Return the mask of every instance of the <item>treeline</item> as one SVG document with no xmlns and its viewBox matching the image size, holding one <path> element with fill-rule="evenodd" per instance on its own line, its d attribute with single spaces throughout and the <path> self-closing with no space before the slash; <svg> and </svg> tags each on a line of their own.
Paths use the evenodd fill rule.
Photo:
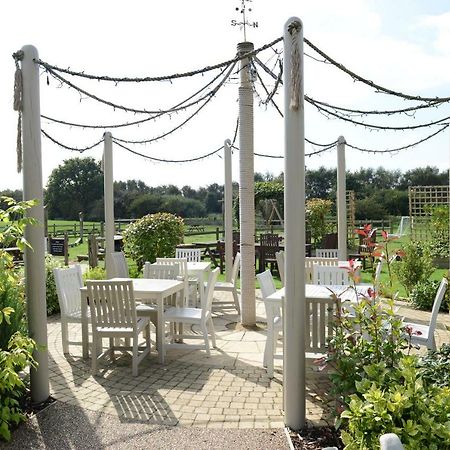
<svg viewBox="0 0 450 450">
<path fill-rule="evenodd" d="M 140 180 L 114 182 L 114 202 L 116 218 L 137 218 L 149 213 L 165 211 L 185 217 L 204 217 L 211 214 L 221 215 L 224 186 L 216 183 L 196 189 L 186 185 L 180 189 L 174 185 L 167 185 L 152 187 Z M 428 167 L 410 170 L 403 173 L 399 170 L 388 170 L 380 167 L 375 169 L 369 168 L 347 173 L 347 190 L 355 191 L 357 219 L 382 219 L 394 215 L 408 215 L 408 186 L 444 185 L 448 184 L 448 171 L 440 172 L 438 168 Z M 51 172 L 45 191 L 45 201 L 50 219 L 77 220 L 79 212 L 83 210 L 85 220 L 103 220 L 104 215 L 103 196 L 103 175 L 100 165 L 92 158 L 73 158 L 65 161 Z M 306 171 L 306 198 L 336 198 L 336 169 L 321 168 Z M 283 183 L 283 174 L 278 175 L 255 173 L 255 181 Z M 21 191 L 6 190 L 0 194 L 10 196 L 19 201 L 23 195 Z M 237 195 L 238 185 L 234 182 L 233 191 Z"/>
</svg>

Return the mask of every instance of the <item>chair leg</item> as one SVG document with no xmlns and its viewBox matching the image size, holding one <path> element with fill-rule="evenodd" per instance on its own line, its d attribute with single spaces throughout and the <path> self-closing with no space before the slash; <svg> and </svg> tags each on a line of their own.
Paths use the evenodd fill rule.
<svg viewBox="0 0 450 450">
<path fill-rule="evenodd" d="M 115 361 L 115 357 L 114 344 L 114 338 L 109 338 L 110 354 L 111 360 L 114 361 Z"/>
<path fill-rule="evenodd" d="M 238 314 L 241 314 L 241 312 L 239 300 L 238 294 L 236 288 L 234 287 L 232 292 L 235 306 L 237 310 Z"/>
<path fill-rule="evenodd" d="M 216 339 L 214 326 L 212 318 L 210 318 L 208 322 L 210 334 L 211 334 L 211 339 L 213 348 L 216 348 Z"/>
<path fill-rule="evenodd" d="M 98 359 L 97 361 L 98 355 L 98 350 L 99 344 L 97 336 L 93 333 L 93 339 L 91 359 L 91 372 L 93 376 L 97 376 L 98 366 Z"/>
<path fill-rule="evenodd" d="M 209 343 L 208 332 L 207 328 L 206 323 L 203 323 L 201 326 L 202 331 L 204 339 L 205 345 L 206 353 L 209 358 L 210 355 L 210 348 Z"/>
<path fill-rule="evenodd" d="M 150 330 L 150 322 L 149 320 L 148 324 L 145 329 L 145 335 L 146 345 L 148 349 L 148 350 L 150 354 L 151 348 Z"/>
<path fill-rule="evenodd" d="M 61 323 L 62 339 L 63 352 L 64 354 L 68 354 L 69 352 L 68 333 L 68 324 L 66 320 L 65 319 L 61 319 Z"/>
<path fill-rule="evenodd" d="M 132 359 L 132 375 L 137 377 L 138 373 L 138 336 L 137 334 L 133 336 L 133 340 Z"/>
</svg>

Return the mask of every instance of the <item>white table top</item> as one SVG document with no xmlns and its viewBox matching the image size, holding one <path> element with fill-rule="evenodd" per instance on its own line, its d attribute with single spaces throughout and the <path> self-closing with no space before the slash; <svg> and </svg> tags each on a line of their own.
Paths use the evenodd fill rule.
<svg viewBox="0 0 450 450">
<path fill-rule="evenodd" d="M 211 265 L 211 262 L 204 261 L 196 262 L 190 261 L 192 262 L 187 262 L 187 267 L 188 271 L 205 271 L 209 269 Z"/>
<path fill-rule="evenodd" d="M 159 279 L 137 278 L 132 278 L 133 288 L 135 295 L 150 294 L 163 294 L 174 289 L 181 289 L 185 286 L 182 281 L 166 279 Z M 127 280 L 122 278 L 114 278 L 110 281 L 114 281 Z M 80 291 L 87 291 L 87 287 L 83 287 Z"/>
<path fill-rule="evenodd" d="M 332 294 L 330 290 L 340 296 L 341 301 L 356 301 L 355 294 L 353 287 L 340 285 L 327 285 L 305 284 L 305 297 L 309 299 L 326 299 L 330 298 Z M 284 287 L 267 297 L 267 301 L 279 302 L 285 297 L 285 289 Z M 357 285 L 357 293 L 367 295 L 367 291 L 370 286 Z"/>
</svg>

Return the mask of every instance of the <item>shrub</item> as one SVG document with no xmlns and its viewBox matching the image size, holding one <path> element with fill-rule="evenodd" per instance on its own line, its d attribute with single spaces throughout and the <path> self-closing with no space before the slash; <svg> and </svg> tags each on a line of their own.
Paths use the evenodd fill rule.
<svg viewBox="0 0 450 450">
<path fill-rule="evenodd" d="M 394 268 L 399 281 L 404 287 L 408 296 L 409 296 L 413 288 L 420 282 L 428 279 L 434 270 L 430 253 L 428 246 L 422 242 L 412 241 L 404 247 L 404 254 L 401 260 Z"/>
<path fill-rule="evenodd" d="M 25 418 L 20 409 L 19 400 L 24 395 L 25 385 L 19 374 L 19 372 L 30 366 L 36 366 L 32 357 L 32 353 L 36 346 L 35 342 L 30 338 L 23 335 L 18 331 L 9 339 L 8 348 L 4 350 L 0 350 L 0 439 L 9 440 L 11 436 L 10 429 L 11 425 L 16 425 Z M 14 311 L 8 310 L 6 315 L 4 309 L 0 317 L 4 321 L 8 321 L 15 315 Z"/>
<path fill-rule="evenodd" d="M 157 257 L 173 257 L 175 253 L 175 249 L 177 245 L 183 242 L 183 238 L 184 224 L 182 219 L 170 213 L 158 213 L 145 216 L 128 226 L 123 234 L 124 238 L 125 251 L 136 263 L 139 271 L 146 261 L 154 262 Z"/>
<path fill-rule="evenodd" d="M 46 283 L 46 292 L 47 314 L 49 316 L 60 312 L 60 308 L 57 293 L 55 281 L 53 273 L 53 268 L 59 268 L 63 266 L 63 264 L 55 258 L 48 254 L 45 259 Z"/>
<path fill-rule="evenodd" d="M 331 200 L 329 200 L 314 198 L 316 199 L 311 199 L 306 202 L 306 217 L 307 227 L 311 232 L 311 236 L 316 246 L 321 243 L 324 236 L 331 230 L 330 225 L 326 221 L 326 216 L 330 213 L 333 204 Z"/>
<path fill-rule="evenodd" d="M 26 325 L 25 314 L 26 308 L 24 292 L 24 288 L 20 280 L 18 273 L 13 269 L 10 271 L 4 270 L 0 270 L 0 311 L 6 308 L 10 308 L 16 312 L 10 316 L 8 320 L 3 320 L 0 324 L 0 350 L 6 350 L 11 337 L 13 335 L 17 332 L 25 333 L 27 329 Z"/>
<path fill-rule="evenodd" d="M 445 342 L 439 350 L 430 350 L 419 360 L 419 368 L 421 368 L 423 372 L 423 380 L 429 385 L 433 385 L 439 387 L 450 387 L 450 344 L 445 344 Z"/>
<path fill-rule="evenodd" d="M 383 434 L 392 432 L 398 435 L 406 449 L 431 449 L 435 450 L 449 448 L 450 436 L 450 428 L 448 424 L 448 418 L 450 414 L 450 389 L 446 387 L 436 387 L 424 383 L 420 371 L 417 367 L 418 357 L 409 355 L 401 358 L 398 367 L 388 369 L 384 363 L 373 364 L 365 368 L 365 378 L 356 384 L 357 392 L 351 396 L 348 408 L 341 415 L 342 422 L 346 429 L 340 433 L 346 450 L 373 449 L 379 448 L 379 437 Z"/>
<path fill-rule="evenodd" d="M 437 281 L 430 280 L 421 281 L 415 285 L 411 293 L 410 299 L 412 306 L 416 309 L 426 310 L 431 311 L 439 284 L 441 284 Z M 440 309 L 443 311 L 448 311 L 448 303 L 445 301 L 443 301 Z M 448 292 L 447 290 L 446 296 L 448 296 Z"/>
<path fill-rule="evenodd" d="M 106 274 L 105 269 L 104 269 L 100 267 L 94 267 L 96 268 L 91 268 L 83 274 L 83 279 L 86 280 L 102 280 L 106 279 Z"/>
</svg>

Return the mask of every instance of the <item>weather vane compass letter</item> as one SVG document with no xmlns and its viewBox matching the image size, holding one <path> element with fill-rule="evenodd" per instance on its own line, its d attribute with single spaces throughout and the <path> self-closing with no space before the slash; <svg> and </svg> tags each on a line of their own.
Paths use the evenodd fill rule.
<svg viewBox="0 0 450 450">
<path fill-rule="evenodd" d="M 247 3 L 251 3 L 253 1 L 251 0 L 241 0 L 241 5 L 242 6 L 234 8 L 242 15 L 242 20 L 240 21 L 233 19 L 231 21 L 231 25 L 234 26 L 240 26 L 240 29 L 243 29 L 244 39 L 245 42 L 246 40 L 246 27 L 257 28 L 258 28 L 258 22 L 252 22 L 247 19 L 247 14 L 246 16 L 247 11 L 250 12 L 253 10 L 249 7 L 247 10 Z"/>
</svg>

